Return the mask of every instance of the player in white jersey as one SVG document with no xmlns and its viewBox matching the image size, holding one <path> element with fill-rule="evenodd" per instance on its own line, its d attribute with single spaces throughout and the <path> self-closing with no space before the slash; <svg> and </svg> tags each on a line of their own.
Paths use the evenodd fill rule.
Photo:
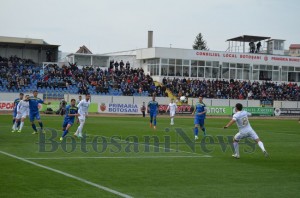
<svg viewBox="0 0 300 198">
<path fill-rule="evenodd" d="M 85 121 L 86 118 L 88 114 L 88 110 L 90 105 L 90 94 L 86 94 L 85 99 L 80 101 L 78 105 L 77 104 L 78 110 L 78 114 L 80 114 L 80 116 L 78 118 L 80 124 L 77 129 L 74 135 L 75 136 L 81 138 L 82 136 L 82 131 Z"/>
<path fill-rule="evenodd" d="M 249 122 L 248 117 L 251 114 L 246 111 L 241 110 L 243 109 L 243 108 L 242 104 L 238 103 L 237 103 L 235 107 L 235 115 L 234 113 L 232 120 L 223 128 L 225 129 L 229 127 L 235 122 L 236 122 L 239 132 L 234 136 L 233 143 L 234 148 L 235 152 L 232 156 L 238 159 L 240 158 L 239 151 L 239 147 L 238 142 L 242 139 L 250 137 L 251 138 L 256 141 L 258 145 L 261 149 L 266 157 L 268 157 L 268 154 L 264 147 L 263 143 L 259 138 L 255 131 L 252 128 Z"/>
<path fill-rule="evenodd" d="M 177 107 L 176 103 L 174 103 L 174 99 L 171 99 L 171 103 L 169 103 L 168 108 L 167 106 L 166 113 L 169 109 L 170 111 L 170 116 L 171 120 L 170 125 L 174 125 L 174 119 Z"/>
<path fill-rule="evenodd" d="M 29 116 L 29 95 L 26 95 L 24 100 L 22 100 L 18 103 L 17 107 L 17 111 L 16 120 L 17 122 L 14 123 L 12 132 L 18 131 L 17 130 L 17 124 L 20 120 L 21 119 L 20 127 L 19 128 L 18 132 L 22 132 L 21 131 L 24 125 L 24 121 L 27 116 L 28 114 Z"/>
</svg>

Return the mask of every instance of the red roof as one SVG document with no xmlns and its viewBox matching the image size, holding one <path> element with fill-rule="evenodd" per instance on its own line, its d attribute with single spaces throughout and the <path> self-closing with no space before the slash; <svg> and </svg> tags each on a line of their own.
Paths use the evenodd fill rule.
<svg viewBox="0 0 300 198">
<path fill-rule="evenodd" d="M 290 49 L 300 49 L 300 44 L 291 44 L 289 48 Z"/>
</svg>

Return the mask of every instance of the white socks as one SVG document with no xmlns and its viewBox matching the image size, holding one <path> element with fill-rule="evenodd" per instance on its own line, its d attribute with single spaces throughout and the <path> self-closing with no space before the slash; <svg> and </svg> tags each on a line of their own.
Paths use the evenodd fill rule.
<svg viewBox="0 0 300 198">
<path fill-rule="evenodd" d="M 19 129 L 19 130 L 23 130 L 22 129 L 24 125 L 24 122 L 21 122 Z"/>
<path fill-rule="evenodd" d="M 79 136 L 77 135 L 82 136 L 82 131 L 85 121 L 80 121 L 80 124 L 77 129 L 75 135 L 77 136 Z"/>
<path fill-rule="evenodd" d="M 238 142 L 235 142 L 234 140 L 233 144 L 235 152 L 236 155 L 239 156 L 239 146 Z"/>
<path fill-rule="evenodd" d="M 265 149 L 263 143 L 263 142 L 259 141 L 258 144 L 258 145 L 264 153 Z"/>
</svg>

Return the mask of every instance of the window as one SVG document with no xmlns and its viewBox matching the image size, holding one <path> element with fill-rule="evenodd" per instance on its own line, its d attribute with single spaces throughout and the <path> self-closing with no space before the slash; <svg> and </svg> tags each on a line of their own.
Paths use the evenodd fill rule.
<svg viewBox="0 0 300 198">
<path fill-rule="evenodd" d="M 182 76 L 182 65 L 178 65 L 180 66 L 176 66 L 176 76 Z"/>
<path fill-rule="evenodd" d="M 210 61 L 206 61 L 206 66 L 212 66 L 212 62 Z"/>
<path fill-rule="evenodd" d="M 188 77 L 189 77 L 189 67 L 187 66 L 183 66 L 183 76 Z"/>
<path fill-rule="evenodd" d="M 243 70 L 242 69 L 238 69 L 236 70 L 237 74 L 237 79 L 242 79 L 243 77 Z"/>
<path fill-rule="evenodd" d="M 222 78 L 227 79 L 229 79 L 229 69 L 227 68 L 223 68 L 222 71 Z"/>
<path fill-rule="evenodd" d="M 173 65 L 169 65 L 169 76 L 175 76 L 175 66 Z"/>
<path fill-rule="evenodd" d="M 236 79 L 236 69 L 230 69 L 230 79 Z"/>
<path fill-rule="evenodd" d="M 161 68 L 161 75 L 166 76 L 168 75 L 168 65 L 162 65 Z"/>
<path fill-rule="evenodd" d="M 243 79 L 245 80 L 249 80 L 250 78 L 249 74 L 250 76 L 250 72 L 249 68 L 245 68 L 243 71 Z"/>
<path fill-rule="evenodd" d="M 279 66 L 273 66 L 273 70 L 279 70 Z"/>
<path fill-rule="evenodd" d="M 161 59 L 162 64 L 168 64 L 168 59 Z"/>
<path fill-rule="evenodd" d="M 212 78 L 219 78 L 219 68 L 213 68 L 212 71 Z"/>
<path fill-rule="evenodd" d="M 176 65 L 182 65 L 182 59 L 176 59 Z"/>
<path fill-rule="evenodd" d="M 198 61 L 198 66 L 205 66 L 205 62 L 203 61 Z"/>
<path fill-rule="evenodd" d="M 222 68 L 229 68 L 229 63 L 223 63 Z"/>
<path fill-rule="evenodd" d="M 259 71 L 257 70 L 253 70 L 253 80 L 259 80 Z"/>
<path fill-rule="evenodd" d="M 279 77 L 279 71 L 273 71 L 272 74 L 272 81 L 279 81 L 280 80 Z"/>
<path fill-rule="evenodd" d="M 198 77 L 204 77 L 204 69 L 205 68 L 202 67 L 198 68 Z"/>
<path fill-rule="evenodd" d="M 183 60 L 183 65 L 188 66 L 189 66 L 189 60 Z"/>
<path fill-rule="evenodd" d="M 234 63 L 230 63 L 230 68 L 236 68 L 236 64 Z"/>
<path fill-rule="evenodd" d="M 197 67 L 191 67 L 191 77 L 197 77 Z"/>
<path fill-rule="evenodd" d="M 215 61 L 213 63 L 213 67 L 219 67 L 219 62 Z"/>
<path fill-rule="evenodd" d="M 212 78 L 212 68 L 210 67 L 205 67 L 205 78 Z"/>
</svg>

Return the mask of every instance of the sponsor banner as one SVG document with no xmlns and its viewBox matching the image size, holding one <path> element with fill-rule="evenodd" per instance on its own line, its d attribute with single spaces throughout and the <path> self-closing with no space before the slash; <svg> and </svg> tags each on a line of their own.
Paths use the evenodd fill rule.
<svg viewBox="0 0 300 198">
<path fill-rule="evenodd" d="M 0 111 L 13 111 L 14 106 L 14 102 L 12 101 L 0 101 Z"/>
<path fill-rule="evenodd" d="M 299 116 L 300 114 L 300 108 L 276 108 L 275 111 L 275 115 L 280 116 Z"/>
<path fill-rule="evenodd" d="M 191 114 L 193 110 L 193 107 L 190 105 L 177 105 L 176 113 L 179 114 Z M 159 113 L 166 113 L 166 109 L 168 108 L 168 105 L 159 105 Z M 149 111 L 148 112 L 149 114 Z"/>
<path fill-rule="evenodd" d="M 210 106 L 206 107 L 207 109 L 207 115 L 221 115 L 219 116 L 226 115 L 232 115 L 232 108 L 227 106 Z"/>
<path fill-rule="evenodd" d="M 254 116 L 273 116 L 274 114 L 274 108 L 264 107 L 243 107 L 243 111 L 244 110 L 250 113 Z M 235 111 L 234 107 L 233 109 L 233 113 Z"/>
<path fill-rule="evenodd" d="M 99 103 L 98 106 L 98 112 L 101 113 L 111 113 L 128 114 L 141 114 L 141 112 L 138 104 L 134 104 L 120 103 Z"/>
</svg>

